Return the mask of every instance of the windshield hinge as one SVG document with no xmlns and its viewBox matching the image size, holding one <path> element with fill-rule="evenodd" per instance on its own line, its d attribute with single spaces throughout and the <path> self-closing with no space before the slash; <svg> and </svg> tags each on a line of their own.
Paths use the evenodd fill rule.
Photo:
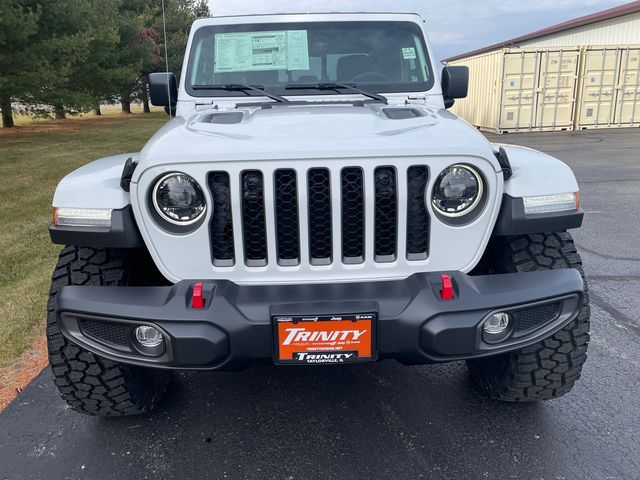
<svg viewBox="0 0 640 480">
<path fill-rule="evenodd" d="M 418 103 L 422 104 L 426 103 L 427 100 L 426 95 L 408 95 L 405 103 L 408 104 L 413 104 Z"/>
<path fill-rule="evenodd" d="M 209 108 L 213 105 L 214 105 L 214 101 L 210 99 L 206 99 L 208 100 L 199 100 L 195 102 L 195 106 L 196 110 L 200 107 L 204 107 Z M 216 107 L 217 109 L 217 104 Z"/>
</svg>

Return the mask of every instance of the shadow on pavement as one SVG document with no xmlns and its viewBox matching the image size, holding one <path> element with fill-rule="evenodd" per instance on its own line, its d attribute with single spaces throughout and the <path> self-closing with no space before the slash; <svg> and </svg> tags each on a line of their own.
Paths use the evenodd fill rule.
<svg viewBox="0 0 640 480">
<path fill-rule="evenodd" d="M 445 478 L 476 478 L 485 471 L 490 475 L 522 475 L 523 469 L 537 471 L 553 460 L 552 446 L 539 438 L 554 427 L 551 412 L 541 404 L 499 404 L 483 397 L 473 386 L 463 363 L 411 368 L 389 361 L 378 364 L 343 367 L 287 368 L 260 365 L 239 373 L 191 373 L 178 375 L 166 399 L 155 412 L 143 417 L 100 419 L 78 415 L 61 404 L 47 371 L 37 379 L 36 400 L 25 395 L 4 413 L 19 423 L 19 414 L 43 415 L 42 421 L 29 425 L 39 442 L 14 446 L 30 467 L 16 465 L 20 478 L 35 478 L 46 471 L 56 478 L 187 478 Z"/>
</svg>

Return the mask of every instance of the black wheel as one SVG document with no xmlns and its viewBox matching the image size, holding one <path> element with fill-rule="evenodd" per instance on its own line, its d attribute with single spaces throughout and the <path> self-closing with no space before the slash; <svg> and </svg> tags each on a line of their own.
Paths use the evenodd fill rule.
<svg viewBox="0 0 640 480">
<path fill-rule="evenodd" d="M 564 232 L 527 235 L 494 239 L 490 245 L 481 266 L 482 273 L 513 273 L 552 269 L 574 268 L 578 270 L 585 281 L 585 289 L 582 307 L 576 319 L 555 334 L 540 342 L 513 352 L 487 358 L 467 361 L 468 368 L 475 383 L 493 399 L 513 402 L 536 401 L 558 398 L 570 391 L 581 374 L 582 367 L 585 362 L 589 338 L 590 312 L 587 286 L 580 258 L 570 234 Z"/>
<path fill-rule="evenodd" d="M 72 343 L 61 334 L 54 311 L 56 295 L 60 288 L 69 285 L 92 285 L 117 286 L 138 284 L 145 275 L 140 271 L 142 255 L 138 252 L 110 249 L 103 249 L 69 246 L 62 250 L 53 274 L 47 313 L 47 332 L 49 359 L 57 386 L 63 398 L 72 409 L 85 414 L 97 416 L 123 416 L 140 414 L 152 410 L 162 398 L 170 382 L 171 376 L 165 371 L 128 366 L 102 358 Z"/>
</svg>

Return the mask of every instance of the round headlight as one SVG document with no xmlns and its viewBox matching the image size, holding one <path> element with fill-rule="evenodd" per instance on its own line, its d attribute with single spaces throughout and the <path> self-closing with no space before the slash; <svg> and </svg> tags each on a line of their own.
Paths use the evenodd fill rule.
<svg viewBox="0 0 640 480">
<path fill-rule="evenodd" d="M 480 202 L 483 194 L 483 182 L 479 173 L 471 167 L 466 165 L 452 165 L 444 170 L 438 177 L 435 183 L 432 198 L 432 205 L 437 212 L 447 217 L 459 217 L 468 214 L 476 208 Z"/>
<path fill-rule="evenodd" d="M 157 182 L 152 193 L 152 201 L 155 209 L 161 218 L 175 225 L 186 226 L 191 225 L 198 221 L 206 212 L 206 199 L 198 183 L 188 175 L 180 173 L 170 173 L 160 178 Z"/>
</svg>

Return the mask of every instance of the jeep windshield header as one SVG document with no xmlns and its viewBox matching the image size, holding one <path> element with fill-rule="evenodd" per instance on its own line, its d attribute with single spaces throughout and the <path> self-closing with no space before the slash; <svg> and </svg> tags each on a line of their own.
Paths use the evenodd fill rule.
<svg viewBox="0 0 640 480">
<path fill-rule="evenodd" d="M 354 90 L 347 88 L 317 88 L 323 84 L 347 84 L 365 91 L 390 93 L 427 91 L 434 85 L 434 78 L 423 34 L 419 26 L 411 22 L 376 21 L 372 22 L 336 22 L 281 23 L 204 26 L 195 32 L 187 68 L 186 89 L 189 94 L 196 97 L 214 97 L 239 96 L 236 89 L 206 88 L 223 85 L 258 85 L 267 92 L 277 95 L 330 95 L 353 94 Z M 244 95 L 265 95 L 257 89 L 245 89 Z"/>
</svg>

